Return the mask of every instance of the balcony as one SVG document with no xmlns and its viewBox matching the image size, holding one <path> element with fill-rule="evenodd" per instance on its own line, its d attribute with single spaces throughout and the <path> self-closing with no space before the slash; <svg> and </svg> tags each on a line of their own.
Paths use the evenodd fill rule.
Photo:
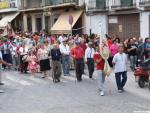
<svg viewBox="0 0 150 113">
<path fill-rule="evenodd" d="M 106 10 L 106 0 L 89 0 L 87 8 L 89 9 L 87 10 Z"/>
<path fill-rule="evenodd" d="M 150 5 L 150 0 L 139 0 L 139 4 L 142 5 Z"/>
<path fill-rule="evenodd" d="M 136 0 L 112 0 L 112 4 L 111 8 L 114 9 L 127 9 L 136 7 Z"/>
<path fill-rule="evenodd" d="M 45 6 L 52 6 L 63 5 L 71 3 L 72 4 L 78 4 L 79 0 L 45 0 Z"/>
<path fill-rule="evenodd" d="M 43 6 L 42 1 L 43 0 L 22 0 L 21 7 L 21 9 L 28 9 L 37 8 L 41 8 Z"/>
</svg>

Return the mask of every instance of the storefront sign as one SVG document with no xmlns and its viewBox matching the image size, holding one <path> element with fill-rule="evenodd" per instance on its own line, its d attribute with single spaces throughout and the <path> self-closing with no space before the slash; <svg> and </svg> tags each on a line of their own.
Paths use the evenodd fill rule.
<svg viewBox="0 0 150 113">
<path fill-rule="evenodd" d="M 117 23 L 118 23 L 118 17 L 116 16 L 110 16 L 109 19 L 109 23 L 114 23 L 112 24 Z"/>
<path fill-rule="evenodd" d="M 11 7 L 10 6 L 8 0 L 1 0 L 0 3 L 0 9 L 3 9 Z"/>
<path fill-rule="evenodd" d="M 16 4 L 17 0 L 0 0 L 0 9 L 14 8 L 16 8 Z"/>
</svg>

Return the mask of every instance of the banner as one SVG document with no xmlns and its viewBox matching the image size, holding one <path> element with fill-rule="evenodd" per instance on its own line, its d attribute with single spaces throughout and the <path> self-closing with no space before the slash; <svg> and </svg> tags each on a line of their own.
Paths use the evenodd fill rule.
<svg viewBox="0 0 150 113">
<path fill-rule="evenodd" d="M 0 9 L 14 8 L 18 7 L 17 6 L 17 0 L 0 0 Z"/>
<path fill-rule="evenodd" d="M 9 1 L 7 0 L 1 0 L 0 3 L 0 9 L 5 9 L 10 7 Z"/>
</svg>

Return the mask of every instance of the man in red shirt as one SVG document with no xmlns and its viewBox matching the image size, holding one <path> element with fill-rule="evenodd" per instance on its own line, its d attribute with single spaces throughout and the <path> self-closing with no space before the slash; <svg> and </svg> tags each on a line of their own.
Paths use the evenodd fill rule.
<svg viewBox="0 0 150 113">
<path fill-rule="evenodd" d="M 82 76 L 84 69 L 84 51 L 82 47 L 81 49 L 80 42 L 78 39 L 76 42 L 75 40 L 76 46 L 73 50 L 72 53 L 72 55 L 75 60 L 76 74 L 76 75 L 78 82 L 82 81 Z"/>
<path fill-rule="evenodd" d="M 33 38 L 37 45 L 39 38 L 39 37 L 36 33 L 33 37 Z"/>
<path fill-rule="evenodd" d="M 104 62 L 105 64 L 104 58 L 103 60 L 100 54 L 99 47 L 98 48 L 97 46 L 96 51 L 94 55 L 94 60 L 96 63 L 97 75 L 98 81 L 98 85 L 101 97 L 102 96 L 104 96 L 104 89 L 105 75 L 103 69 L 104 71 Z"/>
</svg>

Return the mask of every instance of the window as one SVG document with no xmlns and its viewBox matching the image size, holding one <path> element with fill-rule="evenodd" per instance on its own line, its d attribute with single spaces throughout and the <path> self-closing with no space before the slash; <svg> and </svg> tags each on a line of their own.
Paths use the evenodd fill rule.
<svg viewBox="0 0 150 113">
<path fill-rule="evenodd" d="M 121 0 L 121 5 L 124 6 L 129 6 L 133 5 L 133 0 Z"/>
</svg>

